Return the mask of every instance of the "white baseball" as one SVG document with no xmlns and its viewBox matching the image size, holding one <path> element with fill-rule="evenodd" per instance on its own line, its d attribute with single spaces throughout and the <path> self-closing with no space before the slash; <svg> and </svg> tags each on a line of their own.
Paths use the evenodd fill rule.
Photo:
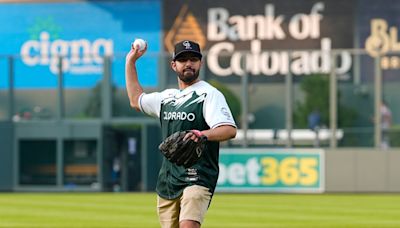
<svg viewBox="0 0 400 228">
<path fill-rule="evenodd" d="M 147 45 L 145 40 L 141 39 L 135 39 L 134 44 L 133 42 L 133 46 L 135 49 L 138 45 L 139 47 L 139 51 L 143 51 L 145 49 L 146 45 Z"/>
</svg>

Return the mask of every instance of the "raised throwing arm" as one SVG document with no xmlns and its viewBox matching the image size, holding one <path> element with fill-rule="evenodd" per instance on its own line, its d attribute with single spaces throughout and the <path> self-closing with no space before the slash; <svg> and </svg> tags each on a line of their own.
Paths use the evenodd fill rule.
<svg viewBox="0 0 400 228">
<path fill-rule="evenodd" d="M 139 96 L 143 93 L 143 89 L 139 82 L 136 67 L 136 61 L 145 53 L 147 49 L 147 44 L 144 50 L 140 51 L 138 47 L 134 47 L 132 43 L 130 52 L 126 55 L 125 74 L 126 86 L 127 92 L 131 107 L 137 109 L 135 110 L 139 110 L 139 105 L 138 100 Z"/>
</svg>

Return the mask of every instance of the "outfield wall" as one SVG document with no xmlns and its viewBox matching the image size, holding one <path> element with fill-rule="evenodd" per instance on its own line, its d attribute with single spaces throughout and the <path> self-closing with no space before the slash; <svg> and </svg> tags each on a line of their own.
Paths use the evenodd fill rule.
<svg viewBox="0 0 400 228">
<path fill-rule="evenodd" d="M 400 170 L 400 149 L 384 151 L 376 149 L 358 149 L 348 148 L 350 149 L 331 150 L 327 149 L 325 154 L 326 168 L 325 176 L 326 180 L 325 191 L 328 192 L 400 192 L 400 180 L 399 176 Z"/>
<path fill-rule="evenodd" d="M 221 149 L 220 163 L 221 171 L 219 185 L 221 192 L 284 192 L 295 193 L 352 192 L 356 193 L 369 192 L 400 192 L 400 179 L 398 175 L 400 171 L 400 150 L 396 149 L 381 151 L 377 149 L 366 149 L 352 148 L 340 149 L 306 148 L 299 149 L 293 148 L 225 148 Z M 21 172 L 11 164 L 19 164 L 17 155 L 21 155 L 17 148 L 13 148 L 6 141 L 12 141 L 13 129 L 11 124 L 4 123 L 0 125 L 0 140 L 1 144 L 0 163 L 0 191 L 30 191 L 34 190 L 47 191 L 71 191 L 68 185 L 64 185 L 65 176 L 61 168 L 57 173 L 57 185 L 36 186 L 19 184 Z M 137 182 L 143 184 L 142 188 L 136 189 L 127 187 L 120 190 L 127 191 L 154 191 L 155 183 L 162 157 L 151 142 L 157 133 L 149 129 L 141 132 L 144 140 L 137 138 L 137 148 L 140 154 L 146 155 L 130 161 L 141 167 L 141 171 L 134 171 L 128 167 L 122 168 L 130 174 L 121 181 L 122 186 L 129 184 L 126 180 L 130 177 L 138 178 Z M 96 177 L 101 182 L 107 181 L 105 168 L 107 153 L 102 152 L 106 154 L 98 157 L 94 163 L 101 170 Z M 111 191 L 104 186 L 100 188 L 91 190 L 98 191 Z M 57 160 L 57 164 L 64 164 L 62 156 Z M 103 140 L 99 139 L 99 145 L 103 145 Z M 107 147 L 105 143 L 103 149 L 99 149 L 99 153 Z M 38 153 L 46 152 L 44 147 Z M 73 191 L 79 191 L 84 188 L 77 188 Z M 19 139 L 25 139 L 20 134 Z M 61 148 L 61 152 L 68 152 Z M 148 154 L 144 151 L 153 151 Z M 53 151 L 55 155 L 60 152 Z M 86 190 L 91 189 L 88 185 Z"/>
<path fill-rule="evenodd" d="M 400 150 L 389 150 L 383 151 L 375 149 L 342 149 L 292 148 L 242 148 L 238 149 L 224 148 L 220 154 L 220 174 L 216 191 L 223 192 L 259 192 L 312 193 L 337 192 L 400 192 L 400 178 L 398 178 L 400 157 Z"/>
<path fill-rule="evenodd" d="M 10 143 L 13 139 L 13 127 L 12 123 L 8 122 L 1 122 L 0 120 L 0 191 L 7 191 L 12 188 L 12 173 L 13 169 L 12 164 L 13 164 L 12 145 L 14 144 Z"/>
</svg>

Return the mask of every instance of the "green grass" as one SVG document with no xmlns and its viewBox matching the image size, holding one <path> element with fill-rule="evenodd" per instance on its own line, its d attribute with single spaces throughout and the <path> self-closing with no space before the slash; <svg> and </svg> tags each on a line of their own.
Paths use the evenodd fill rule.
<svg viewBox="0 0 400 228">
<path fill-rule="evenodd" d="M 217 193 L 214 198 L 205 220 L 203 227 L 223 228 L 228 227 L 374 227 L 400 227 L 400 195 L 392 194 L 323 194 L 319 195 L 273 194 L 227 194 Z M 21 227 L 32 228 L 86 227 L 90 228 L 101 227 L 113 228 L 124 227 L 159 227 L 156 212 L 156 193 L 122 193 L 118 194 L 106 193 L 0 193 L 0 227 L 15 228 Z"/>
</svg>

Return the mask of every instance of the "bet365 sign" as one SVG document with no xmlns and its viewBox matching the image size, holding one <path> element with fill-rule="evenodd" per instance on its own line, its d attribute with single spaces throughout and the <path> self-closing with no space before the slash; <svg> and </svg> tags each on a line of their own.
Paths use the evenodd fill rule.
<svg viewBox="0 0 400 228">
<path fill-rule="evenodd" d="M 324 151 L 317 149 L 293 149 L 289 150 L 279 149 L 274 150 L 266 149 L 227 149 L 221 151 L 220 158 L 220 173 L 217 188 L 218 191 L 234 192 L 324 192 Z"/>
</svg>

